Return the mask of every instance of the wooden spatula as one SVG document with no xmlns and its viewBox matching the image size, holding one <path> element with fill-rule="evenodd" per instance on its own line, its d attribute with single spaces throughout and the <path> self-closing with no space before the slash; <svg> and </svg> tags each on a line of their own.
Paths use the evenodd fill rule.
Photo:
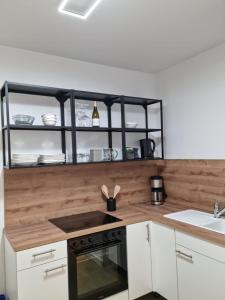
<svg viewBox="0 0 225 300">
<path fill-rule="evenodd" d="M 122 188 L 118 185 L 117 184 L 114 188 L 114 194 L 113 196 L 114 200 L 119 193 L 121 189 Z"/>
<path fill-rule="evenodd" d="M 107 199 L 109 198 L 108 189 L 106 185 L 102 185 L 101 190 L 103 194 L 104 194 Z"/>
</svg>

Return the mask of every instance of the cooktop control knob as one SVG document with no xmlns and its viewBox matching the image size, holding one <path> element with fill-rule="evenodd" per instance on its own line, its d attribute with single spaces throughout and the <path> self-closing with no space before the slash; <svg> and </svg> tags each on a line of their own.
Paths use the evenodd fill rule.
<svg viewBox="0 0 225 300">
<path fill-rule="evenodd" d="M 104 242 L 107 242 L 111 240 L 110 233 L 108 232 L 106 233 L 105 233 L 103 238 Z"/>
<path fill-rule="evenodd" d="M 107 237 L 108 240 L 111 241 L 116 239 L 116 232 L 108 232 Z"/>
</svg>

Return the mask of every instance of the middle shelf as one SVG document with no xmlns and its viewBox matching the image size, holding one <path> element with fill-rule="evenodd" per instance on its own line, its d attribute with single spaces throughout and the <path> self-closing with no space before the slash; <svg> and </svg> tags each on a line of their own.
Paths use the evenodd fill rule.
<svg viewBox="0 0 225 300">
<path fill-rule="evenodd" d="M 66 130 L 71 131 L 73 127 L 69 126 L 49 126 L 37 125 L 33 125 L 27 126 L 29 125 L 11 125 L 10 123 L 9 128 L 11 130 L 31 130 L 50 131 L 59 131 Z M 84 132 L 122 132 L 123 130 L 122 128 L 117 128 L 97 127 L 75 127 L 73 128 L 77 131 Z M 138 133 L 138 132 L 142 133 L 151 132 L 159 132 L 162 130 L 160 129 L 155 129 L 137 128 L 125 128 L 124 131 L 127 132 L 134 133 Z M 3 130 L 8 130 L 7 126 L 3 126 Z"/>
</svg>

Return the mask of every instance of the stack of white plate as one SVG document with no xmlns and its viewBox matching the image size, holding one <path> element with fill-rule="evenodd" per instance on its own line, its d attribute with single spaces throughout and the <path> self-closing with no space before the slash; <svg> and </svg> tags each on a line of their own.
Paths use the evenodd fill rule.
<svg viewBox="0 0 225 300">
<path fill-rule="evenodd" d="M 38 162 L 39 155 L 37 154 L 12 154 L 11 164 L 12 163 L 14 165 L 36 165 Z"/>
<path fill-rule="evenodd" d="M 57 164 L 64 163 L 65 161 L 65 154 L 61 153 L 59 154 L 48 154 L 40 155 L 39 159 L 39 163 L 42 164 Z"/>
<path fill-rule="evenodd" d="M 49 113 L 47 114 L 45 114 L 40 117 L 42 117 L 42 121 L 45 126 L 55 126 L 57 122 L 57 118 L 55 114 Z"/>
</svg>

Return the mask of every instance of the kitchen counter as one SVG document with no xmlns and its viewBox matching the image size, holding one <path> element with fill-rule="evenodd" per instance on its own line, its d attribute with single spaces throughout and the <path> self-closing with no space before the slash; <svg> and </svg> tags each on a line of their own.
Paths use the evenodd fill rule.
<svg viewBox="0 0 225 300">
<path fill-rule="evenodd" d="M 122 221 L 117 222 L 100 226 L 81 230 L 70 233 L 66 233 L 61 230 L 57 227 L 48 221 L 37 224 L 27 225 L 21 225 L 14 227 L 9 228 L 5 228 L 5 233 L 11 245 L 16 252 L 43 245 L 72 238 L 110 229 L 128 225 L 129 224 L 136 223 L 144 221 L 149 220 L 148 215 L 140 210 L 133 206 L 126 206 L 123 208 L 119 209 L 115 212 L 110 214 L 122 219 Z M 109 212 L 102 210 L 104 212 L 109 213 Z"/>
<path fill-rule="evenodd" d="M 173 204 L 174 203 L 169 201 L 161 206 L 153 206 L 148 203 L 129 205 L 119 209 L 117 211 L 109 214 L 121 219 L 122 221 L 114 223 L 91 228 L 77 231 L 70 233 L 65 233 L 48 221 L 42 223 L 30 225 L 22 225 L 15 227 L 5 228 L 5 233 L 11 245 L 16 252 L 47 244 L 93 233 L 114 228 L 145 221 L 154 221 L 168 226 L 181 231 L 225 246 L 225 235 L 177 221 L 169 219 L 164 217 L 165 214 L 181 211 L 186 209 L 190 209 L 193 207 L 183 205 Z"/>
</svg>

